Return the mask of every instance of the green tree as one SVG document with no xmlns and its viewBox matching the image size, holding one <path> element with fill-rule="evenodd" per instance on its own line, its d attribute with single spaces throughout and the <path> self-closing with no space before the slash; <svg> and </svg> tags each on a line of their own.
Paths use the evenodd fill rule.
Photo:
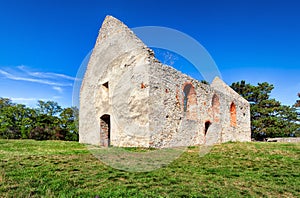
<svg viewBox="0 0 300 198">
<path fill-rule="evenodd" d="M 0 101 L 1 106 L 0 111 L 0 134 L 2 138 L 10 138 L 14 139 L 16 138 L 20 138 L 20 133 L 16 130 L 15 125 L 14 107 L 10 100 L 6 98 L 1 98 Z"/>
<path fill-rule="evenodd" d="M 0 97 L 0 109 L 1 109 L 5 107 L 12 106 L 13 105 L 12 101 L 8 98 L 4 98 Z"/>
<path fill-rule="evenodd" d="M 72 108 L 64 108 L 60 115 L 61 121 L 61 125 L 62 129 L 66 131 L 65 136 L 65 140 L 78 141 L 78 117 L 79 113 L 78 108 L 74 107 L 70 107 Z"/>
<path fill-rule="evenodd" d="M 294 105 L 294 106 L 297 110 L 298 118 L 299 121 L 300 119 L 300 91 L 298 94 L 298 98 L 299 98 Z M 295 135 L 296 137 L 300 137 L 300 127 L 296 130 Z M 300 121 L 299 122 L 300 124 Z"/>
<path fill-rule="evenodd" d="M 298 97 L 299 99 L 295 101 L 297 102 L 293 105 L 296 107 L 300 107 L 300 92 L 298 93 Z"/>
<path fill-rule="evenodd" d="M 201 80 L 201 83 L 209 85 L 209 82 L 205 80 Z"/>
<path fill-rule="evenodd" d="M 251 125 L 252 137 L 256 139 L 260 140 L 267 137 L 277 137 L 288 136 L 294 133 L 299 126 L 298 122 L 296 108 L 283 105 L 278 101 L 274 99 L 270 99 L 271 90 L 275 89 L 273 85 L 266 82 L 260 83 L 256 86 L 249 84 L 244 81 L 232 83 L 231 87 L 238 93 L 246 99 L 250 103 L 251 107 Z"/>
<path fill-rule="evenodd" d="M 62 110 L 61 106 L 59 106 L 57 102 L 51 101 L 45 101 L 39 100 L 37 104 L 37 108 L 35 108 L 36 115 L 35 120 L 35 124 L 30 133 L 29 138 L 39 140 L 45 140 L 64 139 L 64 131 L 61 129 L 60 124 L 61 121 L 58 115 Z"/>
<path fill-rule="evenodd" d="M 35 112 L 34 110 L 27 107 L 25 105 L 17 104 L 12 103 L 10 99 L 4 98 L 0 98 L 0 137 L 7 138 L 28 138 L 31 130 L 34 126 L 35 120 Z"/>
<path fill-rule="evenodd" d="M 35 120 L 35 124 L 34 127 L 31 132 L 29 138 L 39 140 L 48 140 L 63 139 L 64 137 L 61 133 L 60 123 L 60 119 L 59 117 L 46 114 L 40 114 L 42 113 L 38 114 Z"/>
<path fill-rule="evenodd" d="M 47 140 L 51 139 L 62 140 L 67 140 L 78 141 L 78 109 L 73 107 L 64 109 L 55 102 L 53 101 L 38 101 L 37 108 L 31 108 L 24 106 L 26 105 L 12 103 L 11 99 L 5 98 L 0 98 L 0 138 L 4 138 L 17 139 L 22 138 L 24 139 L 29 138 L 39 140 Z"/>
<path fill-rule="evenodd" d="M 60 113 L 62 110 L 61 106 L 59 106 L 57 102 L 51 101 L 47 101 L 45 102 L 41 100 L 38 100 L 37 109 L 36 109 L 38 114 L 45 114 L 50 116 L 54 116 Z"/>
</svg>

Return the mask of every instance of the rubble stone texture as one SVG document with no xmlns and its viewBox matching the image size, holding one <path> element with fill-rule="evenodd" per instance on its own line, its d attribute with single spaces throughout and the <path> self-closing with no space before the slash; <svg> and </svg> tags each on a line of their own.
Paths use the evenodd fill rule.
<svg viewBox="0 0 300 198">
<path fill-rule="evenodd" d="M 149 48 L 122 22 L 111 16 L 107 16 L 104 21 L 88 64 L 86 72 L 81 86 L 80 97 L 79 126 L 79 142 L 84 143 L 103 146 L 134 147 L 151 147 L 160 148 L 221 143 L 229 141 L 251 141 L 250 120 L 250 106 L 248 102 L 217 77 L 213 81 L 210 85 L 204 84 L 178 71 L 170 66 L 160 63 L 154 56 L 153 51 Z"/>
</svg>

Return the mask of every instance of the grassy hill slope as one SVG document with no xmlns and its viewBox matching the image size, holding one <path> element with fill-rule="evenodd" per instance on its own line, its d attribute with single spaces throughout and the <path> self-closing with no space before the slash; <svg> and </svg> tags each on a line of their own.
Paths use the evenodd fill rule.
<svg viewBox="0 0 300 198">
<path fill-rule="evenodd" d="M 264 196 L 281 197 L 297 197 L 300 193 L 300 144 L 270 143 L 227 143 L 214 146 L 210 153 L 203 157 L 199 157 L 199 148 L 190 148 L 168 166 L 151 172 L 141 173 L 132 173 L 114 169 L 105 165 L 91 154 L 84 145 L 74 142 L 19 140 L 0 140 L 0 197 L 119 197 L 242 197 L 260 197 Z"/>
</svg>

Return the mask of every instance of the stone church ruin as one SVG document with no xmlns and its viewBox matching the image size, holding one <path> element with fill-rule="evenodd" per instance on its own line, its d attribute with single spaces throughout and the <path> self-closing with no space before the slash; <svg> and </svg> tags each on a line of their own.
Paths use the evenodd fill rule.
<svg viewBox="0 0 300 198">
<path fill-rule="evenodd" d="M 111 16 L 107 16 L 102 25 L 82 82 L 80 93 L 79 130 L 79 142 L 89 144 L 101 146 L 132 147 L 147 147 L 162 148 L 220 143 L 230 141 L 251 141 L 250 122 L 250 106 L 248 102 L 217 77 L 213 81 L 209 86 L 184 74 L 170 66 L 160 63 L 154 56 L 153 51 L 149 48 L 122 22 Z"/>
</svg>

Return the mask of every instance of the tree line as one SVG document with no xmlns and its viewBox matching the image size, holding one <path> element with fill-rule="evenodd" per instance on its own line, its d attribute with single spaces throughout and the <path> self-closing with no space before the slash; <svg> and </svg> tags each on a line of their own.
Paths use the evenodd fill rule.
<svg viewBox="0 0 300 198">
<path fill-rule="evenodd" d="M 36 108 L 31 108 L 24 105 L 20 104 L 13 103 L 10 99 L 6 98 L 0 98 L 0 138 L 11 139 L 25 139 L 48 140 L 59 140 L 78 141 L 78 129 L 77 125 L 78 121 L 78 109 L 73 107 L 63 108 L 59 106 L 57 102 L 51 101 L 43 101 L 39 100 Z"/>
<path fill-rule="evenodd" d="M 279 137 L 300 136 L 300 113 L 299 109 L 300 105 L 300 93 L 298 93 L 299 101 L 298 99 L 293 106 L 282 105 L 279 101 L 270 97 L 271 92 L 275 87 L 267 82 L 259 83 L 255 86 L 245 82 L 246 81 L 239 81 L 241 82 L 232 83 L 231 88 L 232 88 L 243 97 L 250 103 L 251 122 L 251 126 L 252 138 L 258 140 L 262 140 L 269 137 Z"/>
<path fill-rule="evenodd" d="M 13 103 L 9 98 L 0 98 L 0 138 L 11 139 L 25 139 L 48 140 L 61 140 L 78 141 L 78 109 L 74 107 L 63 108 L 53 101 L 38 101 L 36 108 L 31 108 L 21 104 Z M 300 136 L 300 93 L 298 93 L 299 100 L 296 100 L 295 104 L 291 106 L 282 105 L 280 102 L 270 97 L 271 92 L 275 87 L 267 82 L 259 83 L 255 86 L 245 82 L 246 81 L 239 81 L 241 82 L 232 83 L 231 87 L 242 96 L 250 103 L 251 121 L 251 126 L 252 138 L 259 140 L 270 137 Z"/>
</svg>

